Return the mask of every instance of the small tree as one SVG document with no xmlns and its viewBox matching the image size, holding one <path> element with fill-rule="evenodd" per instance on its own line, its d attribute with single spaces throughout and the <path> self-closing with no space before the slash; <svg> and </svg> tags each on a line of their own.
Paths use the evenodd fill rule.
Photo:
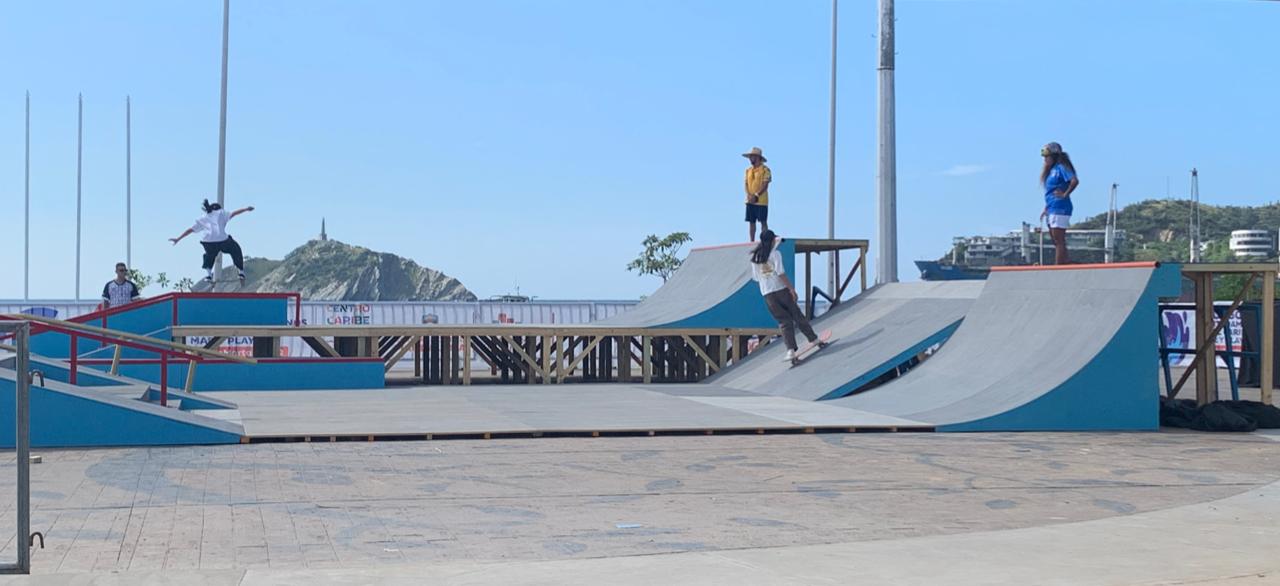
<svg viewBox="0 0 1280 586">
<path fill-rule="evenodd" d="M 138 270 L 133 268 L 128 268 L 128 278 L 135 284 L 139 291 L 139 292 L 147 287 L 152 282 L 152 278 L 148 275 L 144 274 Z"/>
<path fill-rule="evenodd" d="M 682 261 L 677 255 L 683 245 L 691 241 L 691 236 L 686 232 L 674 232 L 663 238 L 651 234 L 643 240 L 644 251 L 626 266 L 628 271 L 636 271 L 641 275 L 657 275 L 665 282 L 680 265 Z"/>
</svg>

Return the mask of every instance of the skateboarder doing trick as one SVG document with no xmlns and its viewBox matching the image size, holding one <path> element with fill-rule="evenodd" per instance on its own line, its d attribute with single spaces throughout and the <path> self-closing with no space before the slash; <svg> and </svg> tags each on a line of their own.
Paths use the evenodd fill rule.
<svg viewBox="0 0 1280 586">
<path fill-rule="evenodd" d="M 789 361 L 796 361 L 797 345 L 795 331 L 797 326 L 811 344 L 816 344 L 818 348 L 826 347 L 827 342 L 821 341 L 808 320 L 797 304 L 798 294 L 786 274 L 780 252 L 776 250 L 777 236 L 772 230 L 764 230 L 760 235 L 760 241 L 751 253 L 752 271 L 753 279 L 759 283 L 764 300 L 771 315 L 777 320 L 788 351 L 785 358 Z"/>
<path fill-rule="evenodd" d="M 177 237 L 168 239 L 175 245 L 185 237 L 196 232 L 204 232 L 201 243 L 204 248 L 203 262 L 202 266 L 207 274 L 203 281 L 211 286 L 214 280 L 213 271 L 214 260 L 219 253 L 226 253 L 230 255 L 235 266 L 238 270 L 240 283 L 243 285 L 245 279 L 243 255 L 240 245 L 226 232 L 226 226 L 229 220 L 240 214 L 254 210 L 253 206 L 244 207 L 229 213 L 218 203 L 210 203 L 206 198 L 202 205 L 205 215 L 197 220 L 195 224 Z"/>
</svg>

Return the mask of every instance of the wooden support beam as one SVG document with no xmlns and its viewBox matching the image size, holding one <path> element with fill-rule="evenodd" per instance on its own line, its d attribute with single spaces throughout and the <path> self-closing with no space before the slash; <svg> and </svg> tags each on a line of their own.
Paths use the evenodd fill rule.
<svg viewBox="0 0 1280 586">
<path fill-rule="evenodd" d="M 581 362 L 588 357 L 593 350 L 599 345 L 603 337 L 592 337 L 588 343 L 580 353 L 575 357 L 571 361 L 568 368 L 568 372 L 572 374 Z"/>
<path fill-rule="evenodd" d="M 202 347 L 207 350 L 211 350 L 218 347 L 225 339 L 225 337 L 219 336 L 212 336 Z"/>
<path fill-rule="evenodd" d="M 1201 331 L 1197 329 L 1197 344 L 1192 363 L 1169 393 L 1169 397 L 1175 397 L 1190 376 L 1195 373 L 1197 377 L 1197 402 L 1202 405 L 1217 398 L 1209 398 L 1210 388 L 1216 390 L 1216 337 L 1230 321 L 1229 316 L 1239 308 L 1258 273 L 1252 273 L 1226 312 L 1226 318 L 1218 321 L 1217 326 L 1213 325 L 1212 285 L 1211 284 L 1213 273 L 1196 273 L 1191 277 L 1197 284 L 1195 321 L 1198 329 L 1203 326 L 1207 336 L 1202 336 Z M 1215 378 L 1211 386 L 1202 382 L 1204 372 L 1211 372 Z M 1207 309 L 1202 311 L 1206 297 L 1208 301 Z M 1210 285 L 1202 287 L 1203 281 L 1209 281 Z"/>
<path fill-rule="evenodd" d="M 863 257 L 860 256 L 850 270 L 843 282 L 838 289 L 838 293 L 837 297 L 841 297 L 850 283 L 853 277 L 859 270 L 863 261 Z"/>
<path fill-rule="evenodd" d="M 305 336 L 301 339 L 318 354 L 322 357 L 340 357 L 339 352 L 322 338 L 317 336 Z"/>
<path fill-rule="evenodd" d="M 471 385 L 472 370 L 471 366 L 472 360 L 472 336 L 463 336 L 463 385 Z"/>
<path fill-rule="evenodd" d="M 1266 405 L 1273 405 L 1273 398 L 1274 376 L 1273 367 L 1275 334 L 1274 327 L 1275 283 L 1278 274 L 1274 271 L 1264 271 L 1263 276 L 1261 307 L 1261 321 L 1260 367 L 1261 401 Z"/>
<path fill-rule="evenodd" d="M 728 364 L 728 353 L 730 336 L 722 335 L 719 339 L 718 349 L 719 353 L 719 367 L 724 369 Z"/>
<path fill-rule="evenodd" d="M 641 366 L 643 383 L 648 384 L 652 382 L 652 338 L 648 336 L 640 336 L 642 347 L 642 362 Z"/>
<path fill-rule="evenodd" d="M 184 385 L 184 391 L 189 392 L 187 393 L 193 392 L 196 373 L 197 362 L 193 360 L 187 362 L 188 366 L 186 379 Z"/>
<path fill-rule="evenodd" d="M 413 346 L 414 338 L 405 338 L 401 339 L 398 347 L 392 349 L 387 359 L 384 360 L 384 373 L 389 372 L 394 366 Z"/>
<path fill-rule="evenodd" d="M 704 350 L 698 343 L 693 340 L 690 336 L 682 334 L 681 336 L 686 343 L 693 351 L 700 358 L 714 371 L 718 371 L 719 367 Z"/>
<path fill-rule="evenodd" d="M 111 366 L 109 371 L 111 375 L 119 375 L 119 367 L 122 355 L 122 346 L 118 344 L 114 348 Z M 14 351 L 16 351 L 15 347 Z"/>
<path fill-rule="evenodd" d="M 866 291 L 867 287 L 867 273 L 865 260 L 869 249 L 866 245 L 860 248 L 860 259 L 862 261 L 862 270 L 860 271 L 861 291 Z"/>
<path fill-rule="evenodd" d="M 519 356 L 528 364 L 531 369 L 536 369 L 538 368 L 538 362 L 517 343 L 513 336 L 501 336 L 502 339 L 506 340 Z M 532 370 L 529 372 L 532 376 Z"/>
<path fill-rule="evenodd" d="M 556 339 L 554 335 L 552 336 L 545 336 L 541 337 L 542 356 L 542 362 L 541 371 L 543 384 L 549 384 L 553 381 L 551 379 L 552 367 L 551 363 L 553 351 L 552 346 Z"/>
</svg>

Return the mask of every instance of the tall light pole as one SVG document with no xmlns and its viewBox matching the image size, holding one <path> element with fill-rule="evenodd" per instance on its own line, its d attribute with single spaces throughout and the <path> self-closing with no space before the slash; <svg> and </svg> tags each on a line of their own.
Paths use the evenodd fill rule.
<svg viewBox="0 0 1280 586">
<path fill-rule="evenodd" d="M 82 150 L 83 106 L 82 94 L 78 94 L 77 159 L 76 198 L 76 243 L 75 266 L 75 300 L 79 302 L 81 291 L 81 244 L 82 192 Z"/>
<path fill-rule="evenodd" d="M 131 101 L 129 96 L 126 96 L 126 263 L 129 268 L 133 269 L 133 264 L 131 260 L 131 220 L 132 216 L 131 209 Z"/>
<path fill-rule="evenodd" d="M 29 258 L 30 240 L 30 95 L 29 90 L 26 94 L 25 121 L 24 205 L 24 301 L 30 300 L 29 287 L 30 262 Z"/>
<path fill-rule="evenodd" d="M 221 90 L 217 188 L 217 203 L 225 207 L 225 180 L 226 146 L 227 89 L 228 71 L 229 12 L 229 0 L 223 0 L 222 54 L 221 71 Z M 215 267 L 215 281 L 221 280 L 222 258 L 219 254 L 217 263 Z"/>
<path fill-rule="evenodd" d="M 879 99 L 878 112 L 878 171 L 877 175 L 879 208 L 877 275 L 876 282 L 880 284 L 897 282 L 896 166 L 895 110 L 894 87 L 894 0 L 879 0 L 879 45 L 878 88 Z"/>
<path fill-rule="evenodd" d="M 831 33 L 830 107 L 829 148 L 828 205 L 828 226 L 827 235 L 829 239 L 834 239 L 835 235 L 835 160 L 836 124 L 837 62 L 838 0 L 832 0 Z M 833 297 L 837 295 L 838 279 L 837 270 L 839 250 L 833 250 L 828 255 L 828 291 Z M 810 294 L 806 291 L 806 298 Z"/>
</svg>

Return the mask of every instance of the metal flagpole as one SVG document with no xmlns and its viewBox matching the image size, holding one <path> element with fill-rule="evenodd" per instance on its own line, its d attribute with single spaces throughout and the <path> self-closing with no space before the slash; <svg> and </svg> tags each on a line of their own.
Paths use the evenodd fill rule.
<svg viewBox="0 0 1280 586">
<path fill-rule="evenodd" d="M 132 217 L 131 208 L 131 101 L 129 96 L 126 96 L 126 264 L 131 270 L 133 266 L 131 259 L 131 221 Z"/>
<path fill-rule="evenodd" d="M 894 78 L 894 0 L 879 0 L 879 54 L 878 159 L 879 228 L 878 233 L 877 283 L 890 283 L 898 281 L 897 268 L 896 193 L 896 156 Z"/>
<path fill-rule="evenodd" d="M 29 90 L 26 94 L 25 137 L 24 198 L 24 301 L 30 300 L 29 287 L 30 262 L 29 258 L 30 240 L 30 95 Z"/>
<path fill-rule="evenodd" d="M 226 207 L 227 151 L 227 51 L 228 29 L 230 24 L 231 0 L 222 0 L 222 102 L 218 114 L 218 204 Z M 213 268 L 213 278 L 214 282 L 222 280 L 222 255 L 218 255 L 218 263 Z"/>
<path fill-rule="evenodd" d="M 82 190 L 82 149 L 83 105 L 82 94 L 78 94 L 78 101 L 77 159 L 76 204 L 76 247 L 75 270 L 75 301 L 80 301 L 81 258 Z"/>
<path fill-rule="evenodd" d="M 828 201 L 828 239 L 834 239 L 835 235 L 835 160 L 836 128 L 837 60 L 838 0 L 832 0 L 831 35 L 830 107 Z M 839 250 L 833 250 L 828 255 L 828 291 L 831 296 L 837 298 L 838 279 L 837 268 Z M 811 293 L 806 291 L 806 300 Z"/>
</svg>

